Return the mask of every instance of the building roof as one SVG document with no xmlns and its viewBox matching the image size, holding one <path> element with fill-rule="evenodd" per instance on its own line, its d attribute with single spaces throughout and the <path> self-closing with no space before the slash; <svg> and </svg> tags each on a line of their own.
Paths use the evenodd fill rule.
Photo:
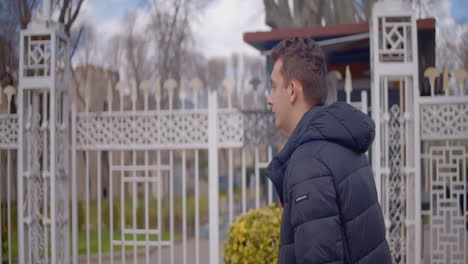
<svg viewBox="0 0 468 264">
<path fill-rule="evenodd" d="M 323 27 L 318 25 L 300 28 L 274 29 L 270 31 L 246 32 L 243 36 L 244 41 L 260 51 L 267 51 L 274 47 L 278 43 L 282 40 L 294 37 L 309 37 L 313 38 L 317 41 L 325 40 L 359 34 L 369 33 L 369 23 L 361 23 L 357 24 L 344 24 L 328 25 Z M 417 21 L 418 31 L 430 30 L 434 31 L 435 27 L 435 20 L 431 18 L 432 19 L 420 19 Z"/>
</svg>

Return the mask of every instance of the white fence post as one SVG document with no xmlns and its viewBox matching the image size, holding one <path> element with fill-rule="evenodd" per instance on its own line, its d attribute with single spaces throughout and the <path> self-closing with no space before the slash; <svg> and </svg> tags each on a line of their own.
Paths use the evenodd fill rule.
<svg viewBox="0 0 468 264">
<path fill-rule="evenodd" d="M 210 264 L 217 264 L 219 260 L 219 213 L 218 202 L 219 198 L 218 187 L 218 135 L 217 98 L 216 90 L 209 93 L 208 110 L 208 141 L 209 149 L 208 147 L 209 155 L 209 234 L 210 256 Z"/>
<path fill-rule="evenodd" d="M 77 195 L 77 191 L 76 158 L 76 124 L 77 108 L 76 104 L 72 104 L 72 118 L 71 123 L 72 128 L 71 133 L 72 133 L 71 140 L 71 146 L 72 166 L 71 170 L 72 182 L 72 258 L 73 264 L 78 264 L 78 213 L 77 202 L 78 204 Z"/>
<path fill-rule="evenodd" d="M 418 111 L 414 112 L 414 102 L 409 98 L 413 98 L 419 86 L 417 24 L 414 12 L 407 3 L 399 1 L 380 1 L 373 6 L 370 34 L 372 85 L 372 116 L 376 123 L 375 142 L 372 149 L 373 167 L 380 202 L 384 213 L 387 236 L 394 263 L 421 263 L 421 220 L 420 209 L 421 203 L 420 188 L 421 182 L 413 161 L 419 162 L 419 157 L 412 151 L 419 148 L 418 136 L 413 128 L 418 126 Z M 398 85 L 399 100 L 392 99 L 389 93 L 396 90 L 393 85 Z"/>
</svg>

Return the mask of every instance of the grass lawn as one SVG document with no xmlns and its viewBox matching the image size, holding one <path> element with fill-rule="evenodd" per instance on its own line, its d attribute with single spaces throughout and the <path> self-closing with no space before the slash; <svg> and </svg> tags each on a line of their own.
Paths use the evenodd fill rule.
<svg viewBox="0 0 468 264">
<path fill-rule="evenodd" d="M 11 250 L 12 263 L 16 263 L 18 253 L 16 203 L 12 203 L 11 214 L 12 223 L 11 224 L 11 249 L 8 249 L 8 244 L 7 237 L 8 231 L 6 219 L 6 204 L 2 204 L 1 208 L 2 212 L 2 252 L 3 262 L 8 263 L 8 251 Z M 92 199 L 89 204 L 89 251 L 90 255 L 94 255 L 99 252 L 98 229 L 98 202 Z M 101 204 L 101 253 L 109 253 L 111 248 L 110 229 L 110 200 L 102 199 Z M 78 255 L 87 255 L 86 210 L 86 205 L 85 201 L 78 201 Z M 121 240 L 122 234 L 120 230 L 121 216 L 122 218 L 120 200 L 113 200 L 113 240 Z M 187 194 L 187 224 L 189 228 L 193 228 L 195 215 L 195 198 L 193 194 Z M 161 202 L 162 208 L 162 216 L 161 216 L 163 231 L 168 231 L 170 219 L 169 201 L 166 198 Z M 157 200 L 149 200 L 149 229 L 155 229 L 157 225 Z M 208 195 L 199 196 L 199 209 L 201 224 L 208 219 Z M 182 199 L 174 197 L 174 225 L 180 228 L 182 221 Z M 125 218 L 125 224 L 129 229 L 133 224 L 133 205 L 132 200 L 125 200 L 124 205 L 125 211 L 123 215 Z M 137 215 L 137 228 L 143 229 L 145 225 L 144 218 L 144 200 L 138 200 Z M 234 201 L 241 201 L 241 195 L 240 190 L 235 190 L 234 195 Z M 169 232 L 163 232 L 161 240 L 166 241 L 170 240 L 170 236 Z M 146 235 L 136 235 L 136 241 L 147 241 Z M 148 241 L 158 241 L 158 235 L 148 235 Z M 134 235 L 126 235 L 125 241 L 134 241 Z M 120 246 L 113 246 L 113 252 L 120 252 L 122 247 Z M 180 239 L 181 235 L 175 229 L 174 240 Z M 227 193 L 221 192 L 219 198 L 227 200 Z M 125 246 L 125 250 L 133 250 L 134 246 Z M 139 249 L 144 249 L 144 246 L 140 246 Z"/>
<path fill-rule="evenodd" d="M 108 228 L 103 228 L 101 231 L 101 252 L 104 254 L 110 252 L 111 245 L 110 240 L 110 232 Z M 90 255 L 98 254 L 99 250 L 98 230 L 94 230 L 89 232 L 89 242 L 90 240 L 89 249 Z M 88 251 L 87 250 L 87 235 L 85 231 L 80 231 L 78 238 L 78 255 L 86 255 Z M 11 235 L 11 256 L 14 264 L 18 256 L 17 239 L 18 237 L 16 232 L 12 232 Z M 146 235 L 136 235 L 136 241 L 153 241 L 158 241 L 158 235 L 148 235 L 148 240 L 147 240 Z M 2 263 L 8 263 L 8 253 L 7 240 L 3 240 L 2 236 L 3 244 L 3 251 L 2 253 L 3 259 Z M 121 240 L 122 232 L 113 231 L 113 240 Z M 162 233 L 162 240 L 166 241 L 170 240 L 170 233 Z M 125 240 L 128 241 L 134 241 L 134 235 L 126 235 Z M 113 249 L 114 252 L 120 252 L 123 248 L 120 246 L 114 246 Z M 128 251 L 135 249 L 133 246 L 125 246 L 125 250 Z M 175 240 L 179 238 L 179 235 L 175 234 Z M 138 249 L 144 249 L 144 246 L 139 246 Z"/>
<path fill-rule="evenodd" d="M 98 254 L 99 250 L 98 230 L 94 230 L 89 232 L 89 242 L 90 240 L 89 249 L 90 255 Z M 103 229 L 101 232 L 101 252 L 104 253 L 110 252 L 111 246 L 110 233 L 109 229 Z M 78 243 L 78 255 L 86 255 L 88 251 L 87 250 L 87 233 L 83 231 L 79 232 Z M 158 241 L 158 235 L 148 235 L 148 240 L 147 240 L 146 235 L 136 235 L 136 241 L 153 241 Z M 113 231 L 113 240 L 121 240 L 122 232 Z M 170 240 L 170 233 L 162 233 L 162 240 Z M 126 234 L 125 241 L 134 241 L 134 236 Z M 114 252 L 120 252 L 122 247 L 120 246 L 114 246 L 113 249 Z M 126 251 L 135 249 L 133 246 L 125 246 Z M 139 246 L 138 249 L 142 249 L 146 247 L 143 246 Z M 177 238 L 177 236 L 174 237 Z"/>
</svg>

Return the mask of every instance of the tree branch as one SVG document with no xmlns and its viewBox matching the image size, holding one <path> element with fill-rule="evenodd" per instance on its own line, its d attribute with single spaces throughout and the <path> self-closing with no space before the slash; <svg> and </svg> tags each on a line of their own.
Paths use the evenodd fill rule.
<svg viewBox="0 0 468 264">
<path fill-rule="evenodd" d="M 76 96 L 79 101 L 84 105 L 85 105 L 85 100 L 83 96 L 81 95 L 80 90 L 79 84 L 76 75 L 75 70 L 70 66 L 70 70 L 72 77 L 73 80 L 75 84 L 76 92 Z"/>
<path fill-rule="evenodd" d="M 71 0 L 63 0 L 64 2 L 62 7 L 60 11 L 59 22 L 61 23 L 65 23 L 65 17 L 68 7 L 70 4 Z"/>
<path fill-rule="evenodd" d="M 70 31 L 71 27 L 75 21 L 80 11 L 82 5 L 84 1 L 85 0 L 79 0 L 79 1 L 76 8 L 73 13 L 72 17 L 70 19 L 66 24 L 65 29 L 65 33 L 66 31 L 67 35 L 70 35 Z"/>
<path fill-rule="evenodd" d="M 80 41 L 82 34 L 84 30 L 84 26 L 81 26 L 79 30 L 77 38 L 74 44 L 73 43 L 73 47 L 71 51 L 69 59 L 70 59 L 70 62 L 73 57 L 76 51 L 78 45 Z"/>
</svg>

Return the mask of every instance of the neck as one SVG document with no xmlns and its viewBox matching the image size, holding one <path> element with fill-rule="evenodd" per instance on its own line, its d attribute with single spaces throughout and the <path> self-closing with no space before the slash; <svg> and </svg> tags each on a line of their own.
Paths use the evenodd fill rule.
<svg viewBox="0 0 468 264">
<path fill-rule="evenodd" d="M 304 115 L 304 114 L 312 108 L 315 106 L 312 106 L 304 104 L 295 108 L 292 112 L 291 110 L 291 117 L 289 126 L 285 131 L 288 136 L 290 136 L 293 132 Z"/>
</svg>

